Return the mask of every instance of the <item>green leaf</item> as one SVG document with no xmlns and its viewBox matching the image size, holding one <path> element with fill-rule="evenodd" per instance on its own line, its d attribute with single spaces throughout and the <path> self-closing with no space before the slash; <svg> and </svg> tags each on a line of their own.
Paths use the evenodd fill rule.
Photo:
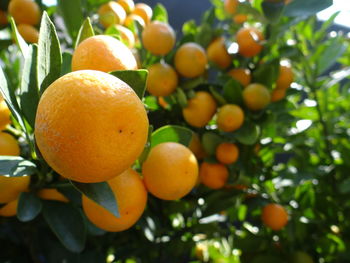
<svg viewBox="0 0 350 263">
<path fill-rule="evenodd" d="M 73 181 L 70 181 L 73 186 L 79 191 L 90 199 L 106 209 L 110 212 L 115 216 L 117 217 L 121 216 L 119 214 L 117 201 L 115 196 L 108 183 L 107 182 L 95 183 L 81 183 Z"/>
<path fill-rule="evenodd" d="M 15 41 L 19 48 L 24 58 L 28 52 L 28 46 L 24 39 L 22 37 L 19 33 L 17 29 L 16 23 L 15 22 L 13 18 L 11 16 L 10 21 L 11 26 L 13 33 L 13 34 Z"/>
<path fill-rule="evenodd" d="M 125 82 L 132 88 L 139 97 L 141 99 L 143 98 L 145 91 L 146 87 L 146 83 L 148 75 L 148 71 L 143 69 L 139 70 L 123 70 L 111 72 L 109 73 L 111 74 Z"/>
<path fill-rule="evenodd" d="M 244 221 L 246 217 L 248 209 L 249 208 L 245 205 L 240 205 L 238 209 L 238 218 L 240 221 Z"/>
<path fill-rule="evenodd" d="M 259 138 L 260 132 L 260 127 L 251 122 L 245 122 L 241 128 L 235 133 L 235 138 L 241 143 L 247 145 L 252 145 L 256 144 Z"/>
<path fill-rule="evenodd" d="M 278 23 L 280 19 L 283 12 L 285 6 L 284 2 L 272 2 L 264 1 L 262 4 L 262 9 L 266 18 L 270 23 L 274 24 Z"/>
<path fill-rule="evenodd" d="M 168 14 L 166 9 L 162 4 L 158 3 L 154 6 L 153 11 L 152 21 L 160 21 L 166 23 L 168 23 Z"/>
<path fill-rule="evenodd" d="M 198 32 L 195 38 L 195 41 L 203 47 L 207 47 L 212 40 L 213 38 L 213 30 L 210 24 L 206 23 L 204 23 L 198 28 Z"/>
<path fill-rule="evenodd" d="M 33 163 L 20 157 L 16 156 L 0 156 L 0 175 L 4 175 L 12 177 L 16 177 L 29 176 L 36 173 L 37 172 L 36 165 Z"/>
<path fill-rule="evenodd" d="M 221 143 L 223 142 L 223 140 L 220 136 L 215 133 L 211 132 L 207 132 L 203 134 L 202 139 L 202 144 L 204 149 L 207 154 L 211 155 L 215 155 L 217 146 Z"/>
<path fill-rule="evenodd" d="M 42 208 L 42 204 L 39 198 L 33 193 L 22 192 L 20 195 L 17 208 L 17 218 L 22 222 L 27 222 L 32 220 L 41 212 Z"/>
<path fill-rule="evenodd" d="M 333 4 L 333 0 L 325 0 L 321 1 L 317 0 L 307 0 L 309 1 L 301 0 L 294 0 L 286 6 L 285 10 L 284 15 L 292 17 L 300 17 L 311 16 L 317 13 L 322 10 L 327 8 Z"/>
<path fill-rule="evenodd" d="M 88 38 L 95 35 L 93 28 L 91 24 L 90 18 L 89 17 L 85 19 L 79 30 L 75 44 L 75 48 L 83 41 Z"/>
<path fill-rule="evenodd" d="M 39 88 L 37 78 L 37 49 L 38 49 L 36 45 L 30 45 L 25 58 L 25 60 L 22 74 L 21 85 L 20 87 L 21 89 L 20 99 L 21 109 L 27 121 L 32 128 L 34 128 L 36 112 L 39 100 Z"/>
<path fill-rule="evenodd" d="M 182 27 L 182 31 L 183 35 L 196 35 L 197 33 L 197 29 L 198 31 L 197 26 L 195 20 L 190 20 L 186 22 L 185 22 Z"/>
<path fill-rule="evenodd" d="M 159 144 L 166 142 L 176 142 L 182 144 L 188 147 L 192 139 L 193 132 L 189 129 L 184 127 L 173 125 L 168 125 L 162 127 L 158 129 L 152 133 L 151 144 L 151 148 Z"/>
<path fill-rule="evenodd" d="M 72 54 L 68 52 L 64 52 L 62 55 L 62 62 L 61 71 L 60 75 L 62 76 L 66 74 L 71 72 L 72 70 L 71 71 Z"/>
<path fill-rule="evenodd" d="M 220 106 L 227 104 L 227 102 L 225 98 L 215 87 L 211 86 L 209 88 L 210 92 L 213 96 Z"/>
<path fill-rule="evenodd" d="M 57 2 L 59 10 L 62 15 L 64 22 L 65 26 L 67 29 L 72 39 L 76 39 L 77 36 L 80 28 L 84 20 L 84 16 L 82 11 L 82 7 L 81 0 L 59 0 Z"/>
<path fill-rule="evenodd" d="M 276 81 L 278 77 L 279 73 L 280 64 L 279 59 L 274 59 L 259 66 L 253 73 L 253 82 L 262 84 L 266 86 L 267 88 L 271 88 L 272 86 Z"/>
<path fill-rule="evenodd" d="M 153 126 L 151 125 L 149 126 L 147 142 L 146 143 L 143 151 L 140 156 L 138 160 L 139 160 L 140 166 L 142 166 L 143 162 L 146 160 L 151 149 L 151 141 L 153 130 Z"/>
<path fill-rule="evenodd" d="M 39 35 L 38 58 L 38 82 L 40 86 L 40 93 L 42 94 L 51 83 L 57 79 L 60 75 L 61 69 L 62 59 L 59 41 L 54 25 L 45 11 L 42 16 L 40 31 Z"/>
<path fill-rule="evenodd" d="M 343 194 L 347 194 L 350 193 L 350 178 L 345 179 L 342 183 L 340 183 L 338 187 L 339 187 L 339 192 Z"/>
<path fill-rule="evenodd" d="M 181 86 L 183 89 L 188 90 L 193 89 L 202 84 L 206 83 L 206 79 L 203 77 L 202 76 L 192 79 L 187 80 L 182 83 Z"/>
<path fill-rule="evenodd" d="M 87 231 L 85 222 L 83 217 L 80 211 L 68 203 L 59 202 L 55 201 L 44 201 L 43 214 L 46 221 L 51 229 L 64 246 L 69 250 L 73 252 L 79 253 L 83 250 L 85 246 L 86 236 Z"/>
<path fill-rule="evenodd" d="M 242 87 L 240 83 L 234 79 L 230 79 L 232 80 L 227 81 L 224 86 L 223 89 L 223 95 L 226 101 L 231 104 L 243 105 L 243 98 L 242 91 Z"/>
<path fill-rule="evenodd" d="M 178 102 L 181 107 L 183 108 L 187 107 L 188 104 L 186 95 L 182 89 L 181 88 L 177 88 L 175 94 Z"/>
</svg>

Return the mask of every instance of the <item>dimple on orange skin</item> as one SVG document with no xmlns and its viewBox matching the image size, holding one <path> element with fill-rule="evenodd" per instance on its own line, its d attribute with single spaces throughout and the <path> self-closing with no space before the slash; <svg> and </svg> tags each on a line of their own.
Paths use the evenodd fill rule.
<svg viewBox="0 0 350 263">
<path fill-rule="evenodd" d="M 250 84 L 251 80 L 251 74 L 249 70 L 249 69 L 240 68 L 237 68 L 230 70 L 228 73 L 232 78 L 236 80 L 244 87 L 245 87 Z"/>
<path fill-rule="evenodd" d="M 11 114 L 9 109 L 5 101 L 0 96 L 0 131 L 5 129 L 7 125 L 11 123 L 10 114 Z"/>
<path fill-rule="evenodd" d="M 2 207 L 0 209 L 0 216 L 7 217 L 11 217 L 16 215 L 17 213 L 18 199 L 11 201 Z"/>
<path fill-rule="evenodd" d="M 190 42 L 189 43 L 183 44 L 177 51 L 175 55 L 175 67 L 179 74 L 183 76 L 188 78 L 192 78 L 197 77 L 201 75 L 205 72 L 207 65 L 207 57 L 204 49 L 196 43 Z"/>
<path fill-rule="evenodd" d="M 178 143 L 168 142 L 166 143 L 162 143 L 152 148 L 148 156 L 147 160 L 143 163 L 142 170 L 146 187 L 150 193 L 159 198 L 165 200 L 176 200 L 181 198 L 189 193 L 195 185 L 198 177 L 198 166 L 196 158 L 192 152 L 186 147 Z"/>
<path fill-rule="evenodd" d="M 153 11 L 151 7 L 146 4 L 142 3 L 137 3 L 139 4 L 136 4 L 134 9 L 132 13 L 133 14 L 135 14 L 141 17 L 144 21 L 146 25 L 150 23 L 153 13 Z"/>
<path fill-rule="evenodd" d="M 245 118 L 243 110 L 238 106 L 233 104 L 226 104 L 219 109 L 217 116 L 217 121 L 218 129 L 223 131 L 226 132 L 230 132 L 234 131 L 238 129 L 243 125 L 244 119 Z"/>
<path fill-rule="evenodd" d="M 137 69 L 137 63 L 135 58 L 129 48 L 124 44 L 120 41 L 110 36 L 101 35 L 97 35 L 86 39 L 78 45 L 76 49 L 73 54 L 72 61 L 72 71 L 83 70 L 88 70 L 86 69 L 108 72 L 119 70 L 133 70 Z"/>
<path fill-rule="evenodd" d="M 264 46 L 260 43 L 265 39 L 263 35 L 258 29 L 254 28 L 242 28 L 237 32 L 236 36 L 236 40 L 239 47 L 239 54 L 245 57 L 252 57 L 258 54 L 262 51 L 263 47 Z"/>
<path fill-rule="evenodd" d="M 186 122 L 192 126 L 200 128 L 205 126 L 212 118 L 216 112 L 217 104 L 215 100 L 209 92 L 203 91 L 198 91 L 193 98 L 189 99 L 188 104 L 183 110 L 183 115 Z"/>
<path fill-rule="evenodd" d="M 151 94 L 155 96 L 167 96 L 174 92 L 178 84 L 178 77 L 176 71 L 168 64 L 162 62 L 155 64 L 151 65 L 148 69 L 149 73 L 147 81 L 147 91 Z"/>
<path fill-rule="evenodd" d="M 97 71 L 86 70 L 69 73 L 52 83 L 44 92 L 39 102 L 35 124 L 35 135 L 37 144 L 43 157 L 52 168 L 62 176 L 76 181 L 89 183 L 100 182 L 113 178 L 132 165 L 141 153 L 147 140 L 148 128 L 148 119 L 143 104 L 134 91 L 125 83 L 112 75 Z"/>
<path fill-rule="evenodd" d="M 216 39 L 208 46 L 207 50 L 207 54 L 208 60 L 212 62 L 220 68 L 223 69 L 227 68 L 232 62 L 232 58 L 231 57 L 227 51 L 224 41 L 225 41 L 223 37 L 220 37 Z"/>
<path fill-rule="evenodd" d="M 11 0 L 8 7 L 8 11 L 11 16 L 13 16 L 14 20 L 19 24 L 37 25 L 40 21 L 41 13 L 40 9 L 38 5 L 35 1 L 31 0 Z"/>
<path fill-rule="evenodd" d="M 281 65 L 278 79 L 276 81 L 276 87 L 277 89 L 286 90 L 289 88 L 292 83 L 294 79 L 294 75 L 292 69 L 288 66 Z"/>
<path fill-rule="evenodd" d="M 288 214 L 284 207 L 278 204 L 268 204 L 263 208 L 262 215 L 262 220 L 265 225 L 273 230 L 277 231 L 283 229 L 284 227 L 288 222 Z"/>
<path fill-rule="evenodd" d="M 65 203 L 69 202 L 69 199 L 66 197 L 56 189 L 52 189 L 48 188 L 46 189 L 42 189 L 38 191 L 38 195 L 41 199 L 48 200 L 58 201 L 65 202 Z"/>
<path fill-rule="evenodd" d="M 129 169 L 118 176 L 108 181 L 108 183 L 115 196 L 118 206 L 120 217 L 118 218 L 104 208 L 88 198 L 83 194 L 82 201 L 83 211 L 91 222 L 100 228 L 112 232 L 118 232 L 123 231 L 133 226 L 142 215 L 144 211 L 147 201 L 147 191 L 139 174 L 131 169 Z"/>
<path fill-rule="evenodd" d="M 118 3 L 114 1 L 111 1 L 107 3 L 102 5 L 98 10 L 99 18 L 100 23 L 106 28 L 114 24 L 123 24 L 125 20 L 126 16 L 126 13 L 123 7 Z"/>
<path fill-rule="evenodd" d="M 24 24 L 20 24 L 16 26 L 18 27 L 17 28 L 19 33 L 23 38 L 26 42 L 33 43 L 38 43 L 39 35 L 39 31 L 34 27 L 30 25 Z"/>
<path fill-rule="evenodd" d="M 238 159 L 239 153 L 239 149 L 236 144 L 230 143 L 220 143 L 216 149 L 216 157 L 219 162 L 223 164 L 230 164 L 235 163 Z"/>
<path fill-rule="evenodd" d="M 142 41 L 144 48 L 150 52 L 155 55 L 165 55 L 171 51 L 175 44 L 176 37 L 173 28 L 169 25 L 165 23 L 158 21 L 153 21 L 147 25 L 144 29 L 142 33 Z"/>
<path fill-rule="evenodd" d="M 200 172 L 199 174 L 201 183 L 208 187 L 208 188 L 215 189 L 219 189 L 223 187 L 227 182 L 229 174 L 228 170 L 225 165 L 216 163 L 211 163 L 203 162 L 200 167 Z"/>
<path fill-rule="evenodd" d="M 263 85 L 255 83 L 248 85 L 243 91 L 243 99 L 245 104 L 249 109 L 254 111 L 263 110 L 270 103 L 271 99 L 270 93 L 268 89 Z"/>
</svg>

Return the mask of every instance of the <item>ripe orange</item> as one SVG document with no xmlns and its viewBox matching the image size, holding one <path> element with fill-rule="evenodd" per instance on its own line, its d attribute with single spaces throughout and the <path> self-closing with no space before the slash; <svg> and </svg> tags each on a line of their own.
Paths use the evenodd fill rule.
<svg viewBox="0 0 350 263">
<path fill-rule="evenodd" d="M 239 4 L 239 1 L 237 0 L 225 0 L 224 4 L 224 8 L 227 13 L 232 15 L 233 14 L 235 13 L 237 8 Z"/>
<path fill-rule="evenodd" d="M 145 23 L 142 17 L 138 15 L 134 14 L 131 14 L 127 16 L 125 20 L 124 25 L 125 26 L 129 28 L 131 28 L 133 25 L 134 21 L 136 21 L 140 24 L 142 28 L 144 28 L 146 24 Z"/>
<path fill-rule="evenodd" d="M 175 55 L 175 61 L 174 59 L 176 69 L 182 76 L 190 78 L 198 77 L 204 73 L 207 65 L 207 59 L 205 51 L 201 46 L 194 42 L 190 42 L 182 45 L 177 51 Z"/>
<path fill-rule="evenodd" d="M 145 208 L 147 201 L 147 192 L 142 180 L 138 173 L 130 168 L 118 176 L 108 181 L 108 183 L 114 193 L 118 206 L 120 217 L 116 218 L 113 214 L 84 195 L 83 194 L 82 201 L 83 211 L 91 222 L 100 228 L 112 232 L 118 232 L 123 231 L 133 226 L 141 216 Z"/>
<path fill-rule="evenodd" d="M 9 134 L 4 132 L 0 132 L 0 155 L 16 156 L 20 155 L 20 148 L 17 141 L 14 137 Z"/>
<path fill-rule="evenodd" d="M 147 159 L 143 164 L 142 169 L 145 184 L 148 191 L 158 198 L 166 200 L 176 200 L 181 198 L 189 193 L 195 185 L 198 177 L 198 166 L 197 161 L 193 153 L 186 147 L 178 143 L 171 142 L 167 142 L 156 145 L 150 152 Z"/>
<path fill-rule="evenodd" d="M 278 204 L 274 204 L 272 203 L 267 205 L 263 208 L 262 215 L 262 220 L 265 225 L 275 231 L 280 230 L 287 224 L 288 220 L 288 216 L 287 212 L 284 207 Z"/>
<path fill-rule="evenodd" d="M 25 24 L 34 25 L 38 24 L 41 16 L 40 8 L 36 2 L 32 0 L 11 0 L 9 4 L 8 9 L 9 14 L 13 17 L 17 24 Z"/>
<path fill-rule="evenodd" d="M 10 111 L 6 103 L 2 97 L 1 97 L 0 98 L 0 131 L 5 129 L 7 125 L 11 123 L 10 116 Z M 1 96 L 1 94 L 0 95 Z"/>
<path fill-rule="evenodd" d="M 125 27 L 121 25 L 115 25 L 115 28 L 119 31 L 121 39 L 122 39 L 123 43 L 127 45 L 129 48 L 133 48 L 135 44 L 135 37 L 132 31 L 126 27 Z"/>
<path fill-rule="evenodd" d="M 260 31 L 258 29 L 254 28 L 242 28 L 237 32 L 236 36 L 236 40 L 239 47 L 239 54 L 240 54 L 245 57 L 252 57 L 260 53 L 263 47 L 261 43 L 264 39 L 264 37 Z"/>
<path fill-rule="evenodd" d="M 200 167 L 200 172 L 199 174 L 201 182 L 206 186 L 212 189 L 219 189 L 223 187 L 226 183 L 228 179 L 229 174 L 228 170 L 225 165 L 222 164 L 212 163 L 203 162 Z"/>
<path fill-rule="evenodd" d="M 209 45 L 207 49 L 207 54 L 208 60 L 214 63 L 219 67 L 222 69 L 228 68 L 227 67 L 232 63 L 232 59 L 228 52 L 224 42 L 225 41 L 223 37 L 219 37 L 209 44 Z"/>
<path fill-rule="evenodd" d="M 165 55 L 171 51 L 175 44 L 176 37 L 173 28 L 169 25 L 165 23 L 157 21 L 153 21 L 153 22 L 148 24 L 144 29 L 142 33 L 142 41 L 144 48 L 150 52 L 155 55 Z"/>
<path fill-rule="evenodd" d="M 134 9 L 132 13 L 137 15 L 141 17 L 144 21 L 146 25 L 150 22 L 153 14 L 152 8 L 146 4 L 142 3 L 137 3 L 139 4 L 136 4 Z"/>
<path fill-rule="evenodd" d="M 249 70 L 249 69 L 240 68 L 236 68 L 229 71 L 228 74 L 234 79 L 241 83 L 243 87 L 245 87 L 250 84 L 251 80 L 251 74 Z"/>
<path fill-rule="evenodd" d="M 217 105 L 215 100 L 211 94 L 205 91 L 196 92 L 194 97 L 188 100 L 188 105 L 182 111 L 185 121 L 192 126 L 197 127 L 203 127 L 211 120 L 214 115 L 216 111 Z"/>
<path fill-rule="evenodd" d="M 143 104 L 134 91 L 125 83 L 112 75 L 97 71 L 86 70 L 68 73 L 51 84 L 44 92 L 39 102 L 35 124 L 35 135 L 37 144 L 44 158 L 51 167 L 62 176 L 76 181 L 89 183 L 106 181 L 116 176 L 131 166 L 141 153 L 147 140 L 148 128 L 148 119 Z"/>
<path fill-rule="evenodd" d="M 218 129 L 219 129 L 225 132 L 231 132 L 236 130 L 240 128 L 242 125 L 244 121 L 244 113 L 242 109 L 238 106 L 233 104 L 227 104 L 225 105 L 219 109 L 217 116 L 217 121 Z"/>
<path fill-rule="evenodd" d="M 39 31 L 34 27 L 30 25 L 24 24 L 20 24 L 16 26 L 18 27 L 17 28 L 19 33 L 23 38 L 26 42 L 33 43 L 37 43 L 39 38 Z"/>
<path fill-rule="evenodd" d="M 272 90 L 271 95 L 271 102 L 276 102 L 281 100 L 285 97 L 286 93 L 286 90 L 284 89 L 276 88 Z"/>
<path fill-rule="evenodd" d="M 281 65 L 280 68 L 279 76 L 276 82 L 276 88 L 285 90 L 289 88 L 293 81 L 294 77 L 294 75 L 292 69 L 288 66 Z"/>
<path fill-rule="evenodd" d="M 83 70 L 88 69 L 97 70 L 105 72 L 109 72 L 119 70 L 132 70 L 137 69 L 137 63 L 134 56 L 127 46 L 120 41 L 110 36 L 102 35 L 98 35 L 86 39 L 78 45 L 76 49 L 73 54 L 72 61 L 72 71 Z"/>
<path fill-rule="evenodd" d="M 135 6 L 134 2 L 132 1 L 134 0 L 118 0 L 117 3 L 121 5 L 124 9 L 127 14 L 132 12 L 134 10 Z"/>
<path fill-rule="evenodd" d="M 189 145 L 189 149 L 191 150 L 198 160 L 199 160 L 203 159 L 206 155 L 206 154 L 202 145 L 198 134 L 197 133 L 193 133 L 192 138 Z"/>
<path fill-rule="evenodd" d="M 244 102 L 247 107 L 248 108 L 255 111 L 264 109 L 270 102 L 271 98 L 269 90 L 263 85 L 254 83 L 249 85 L 243 90 L 243 96 Z"/>
<path fill-rule="evenodd" d="M 48 188 L 46 189 L 42 189 L 39 191 L 38 192 L 38 196 L 42 199 L 47 200 L 51 200 L 65 202 L 69 202 L 68 198 L 66 197 L 56 189 L 52 189 Z"/>
<path fill-rule="evenodd" d="M 154 64 L 148 68 L 149 73 L 147 81 L 147 89 L 149 93 L 155 96 L 167 96 L 171 94 L 176 89 L 178 82 L 178 77 L 176 71 L 168 64 L 160 62 L 161 63 Z"/>
<path fill-rule="evenodd" d="M 0 26 L 6 25 L 8 24 L 7 15 L 5 11 L 1 10 L 0 11 Z"/>
<path fill-rule="evenodd" d="M 99 18 L 99 22 L 106 28 L 113 25 L 114 24 L 123 24 L 125 20 L 126 16 L 126 13 L 124 9 L 121 5 L 114 1 L 110 1 L 100 7 L 98 11 Z"/>
<path fill-rule="evenodd" d="M 216 157 L 219 162 L 223 164 L 231 164 L 236 162 L 238 158 L 239 154 L 239 149 L 236 144 L 230 143 L 220 143 L 216 149 Z"/>
<path fill-rule="evenodd" d="M 7 217 L 11 217 L 16 215 L 17 213 L 17 211 L 18 199 L 14 199 L 16 200 L 11 201 L 2 207 L 0 209 L 0 216 Z"/>
<path fill-rule="evenodd" d="M 233 17 L 233 21 L 238 24 L 242 24 L 247 21 L 248 17 L 248 15 L 244 14 L 238 14 Z"/>
</svg>

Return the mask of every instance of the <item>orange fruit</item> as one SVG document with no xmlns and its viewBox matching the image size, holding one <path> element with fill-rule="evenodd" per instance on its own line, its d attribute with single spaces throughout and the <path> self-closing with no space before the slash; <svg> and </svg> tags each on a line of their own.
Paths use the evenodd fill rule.
<svg viewBox="0 0 350 263">
<path fill-rule="evenodd" d="M 202 145 L 198 134 L 197 133 L 193 133 L 192 138 L 189 145 L 189 149 L 191 150 L 198 160 L 199 160 L 203 159 L 206 155 L 206 154 Z"/>
<path fill-rule="evenodd" d="M 212 62 L 218 66 L 219 68 L 224 69 L 228 67 L 232 62 L 232 58 L 231 57 L 227 51 L 224 41 L 225 41 L 223 37 L 219 37 L 209 44 L 208 48 L 207 49 L 207 54 L 208 60 Z"/>
<path fill-rule="evenodd" d="M 8 24 L 7 15 L 5 11 L 1 10 L 0 11 L 0 26 L 5 25 L 7 25 Z"/>
<path fill-rule="evenodd" d="M 250 84 L 251 80 L 251 74 L 249 70 L 249 69 L 240 68 L 236 68 L 229 71 L 228 73 L 231 77 L 239 82 L 244 87 L 245 87 Z"/>
<path fill-rule="evenodd" d="M 58 201 L 65 202 L 69 202 L 69 199 L 66 197 L 56 189 L 52 189 L 48 188 L 46 189 L 42 189 L 38 191 L 38 195 L 41 199 L 48 200 Z"/>
<path fill-rule="evenodd" d="M 275 231 L 280 230 L 287 224 L 288 220 L 288 216 L 287 212 L 284 207 L 278 204 L 276 204 L 272 203 L 267 205 L 263 208 L 262 215 L 262 220 L 265 225 Z"/>
<path fill-rule="evenodd" d="M 144 48 L 150 52 L 155 55 L 165 55 L 170 52 L 173 47 L 174 47 L 176 38 L 175 33 L 172 27 L 168 24 L 161 22 L 157 21 L 153 21 L 147 25 L 144 29 L 142 33 L 142 41 Z"/>
<path fill-rule="evenodd" d="M 214 115 L 216 111 L 217 105 L 215 100 L 211 94 L 205 91 L 196 92 L 194 97 L 188 100 L 188 105 L 182 111 L 185 121 L 192 126 L 197 127 L 203 127 L 211 120 Z"/>
<path fill-rule="evenodd" d="M 39 35 L 39 31 L 34 27 L 30 25 L 26 24 L 18 24 L 17 27 L 19 33 L 26 42 L 33 43 L 38 43 Z"/>
<path fill-rule="evenodd" d="M 9 14 L 13 17 L 17 24 L 22 24 L 37 25 L 39 22 L 41 16 L 41 12 L 39 7 L 37 3 L 35 1 L 31 0 L 11 0 L 9 4 L 8 9 Z"/>
<path fill-rule="evenodd" d="M 216 149 L 216 157 L 219 162 L 223 164 L 231 164 L 236 162 L 238 158 L 239 154 L 239 149 L 236 144 L 230 143 L 220 143 Z"/>
<path fill-rule="evenodd" d="M 152 8 L 148 5 L 144 3 L 139 3 L 137 4 L 136 4 L 134 9 L 132 13 L 137 15 L 141 17 L 142 17 L 143 21 L 144 19 L 145 24 L 148 24 L 151 20 L 153 13 L 153 12 Z"/>
<path fill-rule="evenodd" d="M 69 73 L 56 80 L 45 91 L 39 101 L 35 123 L 35 136 L 38 147 L 42 155 L 49 165 L 58 173 L 64 177 L 80 182 L 90 183 L 106 181 L 116 176 L 131 166 L 141 153 L 147 140 L 148 128 L 148 118 L 142 102 L 133 90 L 125 83 L 112 75 L 98 71 L 85 70 Z"/>
<path fill-rule="evenodd" d="M 10 111 L 6 103 L 2 97 L 0 97 L 0 131 L 5 129 L 7 125 L 11 123 L 10 116 Z"/>
<path fill-rule="evenodd" d="M 226 104 L 219 109 L 217 116 L 217 121 L 218 129 L 219 129 L 225 132 L 231 132 L 236 130 L 240 128 L 242 125 L 244 121 L 244 113 L 242 109 L 238 106 L 233 104 Z"/>
<path fill-rule="evenodd" d="M 152 148 L 147 158 L 142 167 L 142 172 L 147 190 L 158 198 L 166 200 L 176 200 L 181 198 L 189 193 L 195 185 L 198 177 L 198 166 L 196 158 L 192 152 L 186 147 L 178 143 L 168 142 L 159 144 Z"/>
<path fill-rule="evenodd" d="M 247 107 L 248 108 L 255 111 L 264 109 L 270 102 L 271 98 L 269 90 L 263 85 L 254 83 L 249 85 L 243 90 L 243 96 L 244 102 Z"/>
<path fill-rule="evenodd" d="M 167 102 L 164 98 L 165 97 L 160 96 L 159 98 L 158 96 L 158 104 L 165 109 L 167 108 L 169 104 Z"/>
<path fill-rule="evenodd" d="M 16 215 L 17 213 L 18 199 L 16 199 L 8 203 L 0 208 L 0 216 L 7 217 L 11 217 Z"/>
<path fill-rule="evenodd" d="M 110 36 L 102 35 L 97 35 L 86 39 L 80 43 L 73 53 L 72 62 L 72 71 L 83 70 L 87 69 L 103 71 L 104 72 L 109 72 L 119 70 L 132 70 L 137 69 L 137 64 L 136 60 L 134 56 L 128 47 L 120 41 Z"/>
<path fill-rule="evenodd" d="M 232 15 L 233 14 L 235 13 L 237 8 L 239 4 L 239 1 L 237 0 L 225 0 L 224 3 L 224 8 L 227 13 Z"/>
<path fill-rule="evenodd" d="M 190 42 L 182 45 L 177 51 L 175 55 L 175 59 L 174 61 L 176 70 L 184 77 L 193 78 L 202 75 L 205 71 L 207 64 L 207 59 L 205 51 L 201 46 L 194 42 Z"/>
<path fill-rule="evenodd" d="M 9 134 L 4 132 L 0 132 L 0 155 L 13 156 L 19 156 L 20 154 L 20 148 L 17 141 L 14 137 Z"/>
<path fill-rule="evenodd" d="M 276 88 L 272 90 L 271 95 L 271 102 L 276 102 L 281 100 L 285 97 L 286 93 L 286 90 L 284 89 Z"/>
<path fill-rule="evenodd" d="M 206 186 L 212 189 L 219 189 L 223 187 L 226 183 L 228 179 L 229 174 L 228 170 L 225 165 L 222 164 L 212 163 L 203 162 L 200 167 L 200 171 L 199 174 L 201 182 Z"/>
<path fill-rule="evenodd" d="M 285 90 L 289 88 L 293 81 L 294 77 L 294 75 L 292 69 L 288 66 L 281 65 L 278 78 L 276 82 L 276 88 Z"/>
<path fill-rule="evenodd" d="M 119 31 L 121 39 L 125 45 L 126 45 L 130 48 L 133 48 L 135 44 L 135 37 L 132 31 L 126 27 L 125 27 L 121 25 L 115 25 L 115 28 Z"/>
<path fill-rule="evenodd" d="M 237 32 L 236 36 L 236 40 L 239 47 L 239 54 L 245 57 L 252 57 L 260 53 L 263 47 L 261 43 L 264 39 L 264 37 L 260 31 L 258 29 L 254 28 L 242 28 Z"/>
<path fill-rule="evenodd" d="M 106 28 L 113 25 L 114 24 L 123 24 L 126 18 L 126 13 L 124 9 L 121 5 L 114 1 L 110 1 L 100 7 L 98 11 L 99 18 L 99 22 Z"/>
<path fill-rule="evenodd" d="M 248 17 L 248 15 L 244 14 L 238 14 L 233 17 L 233 21 L 238 24 L 242 24 L 247 21 Z"/>
<path fill-rule="evenodd" d="M 0 174 L 0 193 L 1 191 L 0 199 L 0 203 L 7 203 L 17 199 L 21 192 L 24 192 L 28 190 L 28 187 L 30 182 L 30 178 L 29 176 L 21 177 L 13 177 L 1 176 Z"/>
<path fill-rule="evenodd" d="M 147 81 L 147 89 L 149 93 L 155 96 L 167 96 L 174 92 L 177 86 L 178 82 L 178 77 L 176 71 L 168 64 L 161 62 L 156 64 L 151 65 L 148 69 L 149 73 Z"/>
<path fill-rule="evenodd" d="M 134 10 L 135 6 L 134 1 L 132 0 L 118 0 L 117 3 L 121 5 L 124 9 L 127 14 L 132 12 Z"/>
<path fill-rule="evenodd" d="M 141 26 L 143 28 L 144 28 L 146 24 L 145 23 L 142 17 L 138 15 L 134 14 L 131 14 L 127 16 L 125 20 L 124 25 L 129 28 L 132 28 L 134 23 L 134 22 L 138 22 Z"/>
<path fill-rule="evenodd" d="M 133 226 L 143 214 L 147 201 L 147 191 L 139 174 L 130 168 L 129 168 L 118 176 L 108 181 L 108 183 L 115 196 L 118 206 L 120 217 L 118 218 L 110 212 L 84 195 L 82 198 L 82 206 L 84 212 L 90 221 L 98 227 L 107 231 L 114 232 L 118 232 L 123 231 Z"/>
</svg>

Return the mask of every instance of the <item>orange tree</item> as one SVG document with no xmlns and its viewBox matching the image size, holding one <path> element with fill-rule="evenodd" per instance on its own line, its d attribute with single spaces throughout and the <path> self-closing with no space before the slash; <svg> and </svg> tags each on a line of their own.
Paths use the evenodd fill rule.
<svg viewBox="0 0 350 263">
<path fill-rule="evenodd" d="M 26 5 L 35 6 L 34 18 L 41 7 L 41 20 L 39 33 L 38 42 L 27 39 L 22 17 L 12 12 L 20 0 L 1 2 L 1 10 L 10 12 L 9 26 L 2 17 L 0 86 L 1 90 L 0 185 L 0 225 L 1 261 L 8 262 L 295 262 L 345 262 L 349 257 L 349 224 L 345 218 L 349 213 L 348 144 L 348 103 L 349 47 L 343 35 L 328 35 L 328 29 L 336 15 L 323 24 L 318 23 L 314 14 L 332 4 L 327 0 L 260 1 L 212 0 L 213 7 L 204 13 L 200 25 L 191 20 L 184 24 L 181 32 L 177 32 L 169 25 L 167 11 L 160 3 L 152 8 L 146 4 L 125 0 L 109 2 L 101 0 L 73 1 L 59 1 L 57 6 L 47 8 L 39 1 L 39 6 L 28 0 L 22 0 Z"/>
</svg>

